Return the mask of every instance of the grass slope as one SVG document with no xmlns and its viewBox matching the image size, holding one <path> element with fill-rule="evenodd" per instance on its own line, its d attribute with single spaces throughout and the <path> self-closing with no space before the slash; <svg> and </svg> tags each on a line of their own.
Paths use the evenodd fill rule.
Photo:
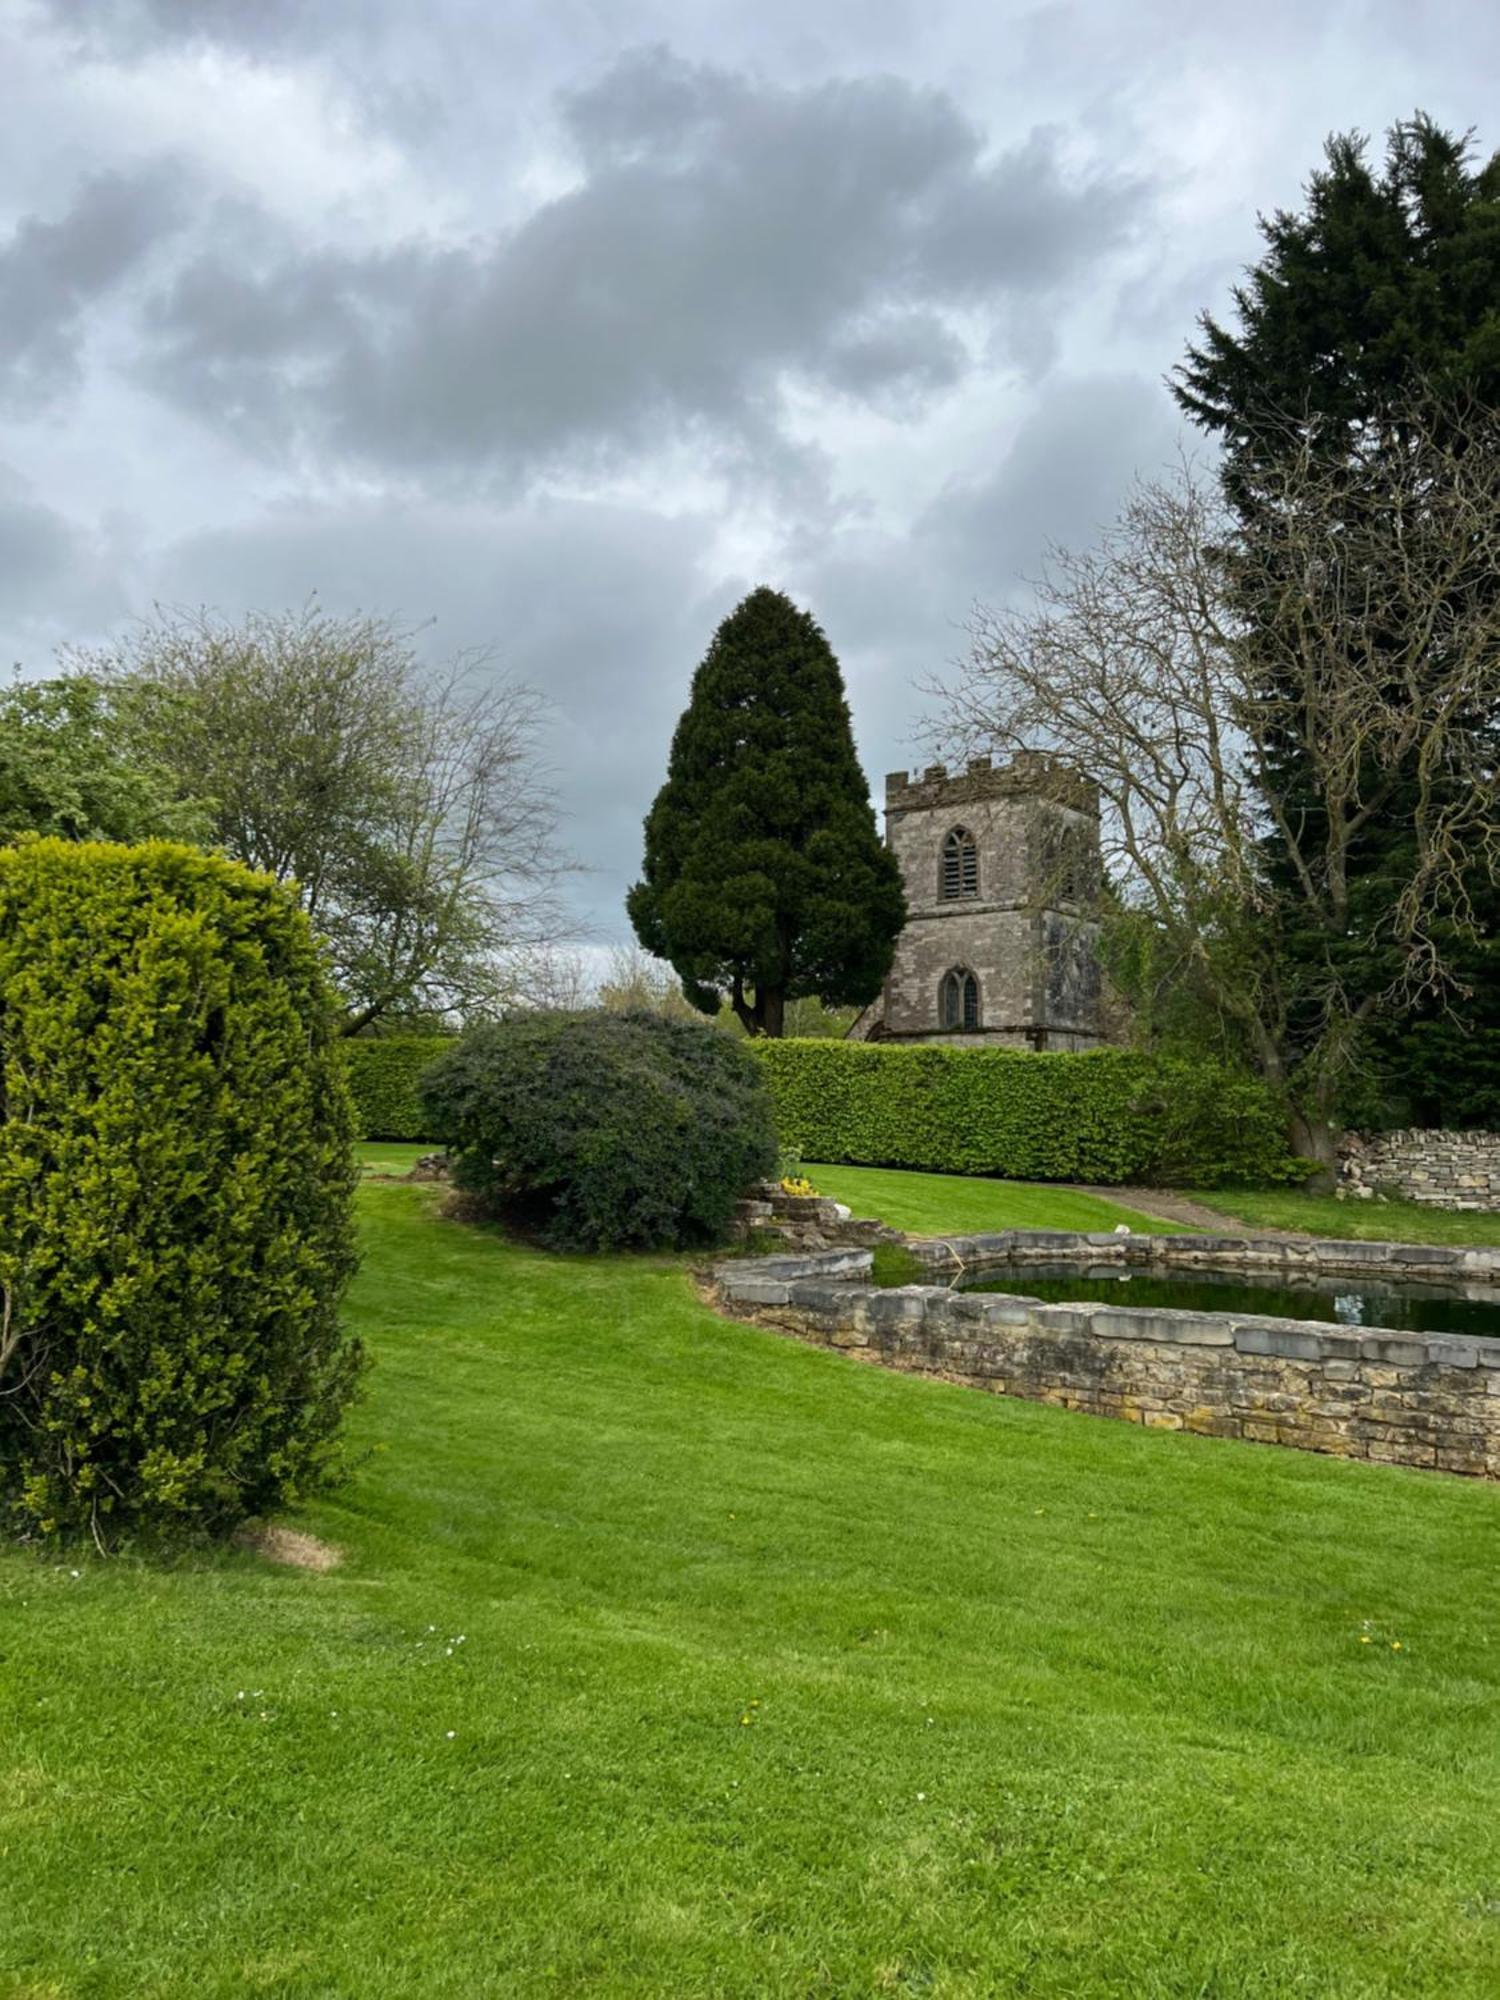
<svg viewBox="0 0 1500 2000">
<path fill-rule="evenodd" d="M 1139 1430 L 880 1372 L 708 1314 L 668 1260 L 554 1260 L 436 1218 L 429 1189 L 366 1185 L 367 1257 L 352 1308 L 378 1360 L 356 1430 L 369 1455 L 354 1483 L 301 1521 L 347 1551 L 342 1569 L 320 1577 L 235 1554 L 168 1567 L 0 1553 L 0 1994 L 50 2000 L 396 1995 L 988 1996 L 1492 1996 L 1500 1987 L 1500 1598 L 1500 1492 L 1478 1484 Z"/>
<path fill-rule="evenodd" d="M 1230 1223 L 1297 1231 L 1324 1237 L 1477 1246 L 1500 1245 L 1500 1215 L 1450 1212 L 1408 1201 L 1344 1201 L 1292 1191 L 1215 1190 L 1193 1194 L 1193 1199 L 1224 1214 Z"/>
<path fill-rule="evenodd" d="M 979 1177 L 845 1166 L 811 1165 L 804 1169 L 818 1191 L 848 1204 L 857 1216 L 873 1217 L 911 1233 L 973 1232 L 1018 1227 L 1111 1232 L 1122 1222 L 1141 1233 L 1182 1232 L 1182 1225 L 1149 1216 L 1108 1200 L 1064 1188 Z"/>
</svg>

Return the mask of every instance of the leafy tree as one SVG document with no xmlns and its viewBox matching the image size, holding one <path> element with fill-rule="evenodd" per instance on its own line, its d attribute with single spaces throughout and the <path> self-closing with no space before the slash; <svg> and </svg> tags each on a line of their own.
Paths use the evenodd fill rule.
<svg viewBox="0 0 1500 2000">
<path fill-rule="evenodd" d="M 726 997 L 748 1034 L 781 1036 L 788 1002 L 812 995 L 831 1005 L 864 1005 L 879 992 L 906 916 L 898 864 L 879 839 L 857 755 L 839 665 L 819 625 L 780 593 L 761 587 L 722 623 L 693 680 L 691 698 L 674 735 L 666 780 L 646 820 L 644 879 L 631 890 L 626 907 L 644 949 L 672 964 L 692 1005 L 713 1015 Z"/>
<path fill-rule="evenodd" d="M 84 675 L 56 680 L 18 683 L 0 692 L 0 845 L 29 832 L 73 841 L 100 840 L 128 843 L 157 838 L 199 841 L 208 834 L 209 813 L 196 799 L 182 797 L 174 775 L 146 750 L 134 751 L 127 745 L 120 692 Z"/>
<path fill-rule="evenodd" d="M 228 855 L 297 886 L 303 906 L 328 947 L 350 1034 L 395 1015 L 491 1011 L 512 996 L 509 953 L 533 943 L 550 922 L 556 869 L 552 799 L 537 758 L 540 701 L 526 687 L 487 679 L 472 655 L 436 676 L 418 661 L 408 633 L 385 617 L 329 615 L 314 604 L 291 614 L 254 614 L 237 625 L 207 613 L 163 613 L 114 652 L 85 659 L 119 694 L 136 740 L 171 770 L 181 796 L 212 800 L 211 837 Z"/>
<path fill-rule="evenodd" d="M 1310 453 L 1345 476 L 1343 508 L 1359 536 L 1358 515 L 1385 507 L 1389 491 L 1408 484 L 1402 461 L 1435 441 L 1415 438 L 1399 414 L 1415 394 L 1452 424 L 1458 449 L 1475 417 L 1483 431 L 1500 399 L 1500 153 L 1476 165 L 1471 144 L 1420 114 L 1391 128 L 1379 168 L 1359 134 L 1335 135 L 1300 212 L 1279 211 L 1261 223 L 1267 251 L 1234 293 L 1236 328 L 1203 316 L 1201 337 L 1177 372 L 1176 399 L 1196 422 L 1223 441 L 1225 490 L 1241 533 L 1273 547 L 1284 532 L 1274 517 L 1286 494 L 1279 468 L 1290 457 Z M 1338 857 L 1348 879 L 1347 929 L 1341 947 L 1308 923 L 1297 845 L 1324 845 L 1329 822 L 1312 743 L 1319 724 L 1308 690 L 1277 681 L 1294 652 L 1273 629 L 1297 598 L 1260 560 L 1251 565 L 1261 597 L 1243 602 L 1258 693 L 1285 705 L 1285 726 L 1267 740 L 1256 784 L 1268 821 L 1262 850 L 1289 999 L 1288 1032 L 1293 1063 L 1316 1058 L 1322 995 L 1331 976 L 1369 991 L 1394 979 L 1403 953 L 1381 922 L 1390 883 L 1410 875 L 1412 831 L 1431 781 L 1411 749 L 1403 784 L 1393 790 L 1373 767 L 1362 778 L 1364 794 L 1383 798 Z M 1500 1115 L 1500 896 L 1489 857 L 1476 852 L 1460 908 L 1434 919 L 1442 934 L 1429 977 L 1371 1020 L 1345 1051 L 1343 1101 L 1361 1114 L 1489 1121 Z M 1473 702 L 1461 719 L 1475 741 L 1461 762 L 1482 764 L 1500 729 L 1495 707 Z M 1433 656 L 1433 682 L 1446 679 L 1446 664 Z M 1466 586 L 1492 592 L 1493 577 Z"/>
</svg>

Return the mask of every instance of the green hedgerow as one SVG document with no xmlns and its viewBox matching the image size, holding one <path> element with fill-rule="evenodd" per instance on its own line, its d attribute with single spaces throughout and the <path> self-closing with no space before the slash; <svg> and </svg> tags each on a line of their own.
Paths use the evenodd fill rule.
<svg viewBox="0 0 1500 2000">
<path fill-rule="evenodd" d="M 21 1526 L 112 1541 L 131 1530 L 220 1530 L 309 1490 L 336 1469 L 338 1428 L 363 1360 L 340 1328 L 337 1302 L 354 1265 L 352 1125 L 331 1000 L 315 942 L 291 892 L 237 864 L 166 842 L 133 847 L 37 839 L 0 854 L 0 1499 Z"/>
<path fill-rule="evenodd" d="M 455 1037 L 435 1034 L 347 1038 L 342 1046 L 359 1134 L 362 1138 L 411 1141 L 435 1138 L 430 1119 L 424 1112 L 418 1092 L 419 1079 L 428 1065 L 454 1043 Z"/>
<path fill-rule="evenodd" d="M 426 1071 L 420 1091 L 432 1125 L 449 1147 L 459 1188 L 529 1222 L 552 1247 L 582 1249 L 687 1247 L 720 1239 L 746 1186 L 774 1169 L 776 1153 L 771 1107 L 760 1071 L 743 1044 L 709 1027 L 644 1013 L 540 1015 L 473 1030 Z"/>
<path fill-rule="evenodd" d="M 1172 1061 L 1117 1048 L 1076 1053 L 787 1039 L 749 1044 L 767 1075 L 782 1143 L 810 1160 L 1038 1180 L 1196 1185 L 1255 1184 L 1305 1178 L 1308 1169 L 1290 1158 L 1284 1106 L 1257 1080 L 1209 1062 Z"/>
</svg>

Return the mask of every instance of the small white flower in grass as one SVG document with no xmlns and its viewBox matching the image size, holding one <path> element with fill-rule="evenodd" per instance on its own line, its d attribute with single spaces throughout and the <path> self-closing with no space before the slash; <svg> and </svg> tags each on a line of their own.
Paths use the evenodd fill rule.
<svg viewBox="0 0 1500 2000">
<path fill-rule="evenodd" d="M 920 1802 L 925 1801 L 927 1793 L 919 1791 L 916 1795 L 917 1800 Z"/>
<path fill-rule="evenodd" d="M 1115 1226 L 1113 1233 L 1117 1235 L 1129 1235 L 1132 1233 L 1130 1225 L 1122 1223 Z"/>
<path fill-rule="evenodd" d="M 446 1732 L 446 1740 L 454 1740 L 456 1737 L 456 1731 L 450 1730 Z"/>
<path fill-rule="evenodd" d="M 70 1576 L 74 1579 L 80 1578 L 81 1572 L 77 1569 L 72 1569 L 70 1572 Z"/>
</svg>

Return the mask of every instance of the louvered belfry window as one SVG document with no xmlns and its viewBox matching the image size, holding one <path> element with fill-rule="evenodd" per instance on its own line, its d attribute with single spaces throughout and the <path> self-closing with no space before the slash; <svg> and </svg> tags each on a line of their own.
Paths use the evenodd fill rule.
<svg viewBox="0 0 1500 2000">
<path fill-rule="evenodd" d="M 940 1017 L 943 1028 L 973 1030 L 979 1027 L 979 991 L 976 976 L 964 968 L 955 968 L 944 975 L 940 993 Z"/>
<path fill-rule="evenodd" d="M 977 896 L 979 891 L 977 846 L 971 833 L 960 826 L 950 831 L 945 838 L 942 854 L 941 893 L 944 901 Z"/>
</svg>

